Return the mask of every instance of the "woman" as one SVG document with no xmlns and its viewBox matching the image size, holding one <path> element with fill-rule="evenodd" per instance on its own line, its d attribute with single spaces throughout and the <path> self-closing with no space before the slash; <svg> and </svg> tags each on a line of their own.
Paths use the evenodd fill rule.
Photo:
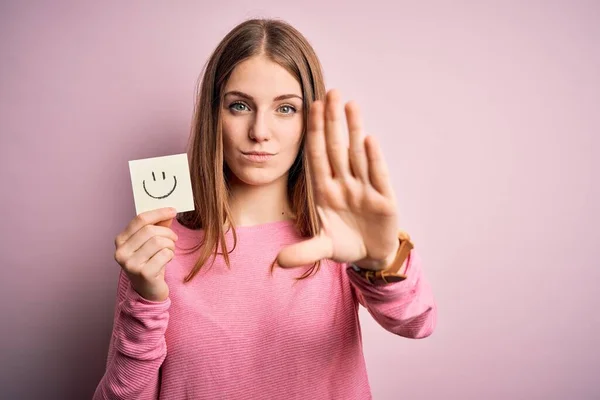
<svg viewBox="0 0 600 400">
<path fill-rule="evenodd" d="M 289 24 L 274 20 L 249 20 L 234 28 L 217 47 L 206 66 L 199 93 L 189 151 L 196 210 L 178 215 L 174 209 L 160 209 L 140 214 L 117 236 L 115 258 L 122 267 L 106 372 L 96 390 L 94 399 L 366 399 L 371 397 L 362 348 L 357 306 L 362 303 L 382 327 L 400 336 L 419 339 L 430 335 L 435 325 L 436 308 L 429 285 L 421 272 L 421 263 L 407 236 L 400 236 L 395 199 L 380 148 L 372 137 L 364 137 L 358 107 L 352 102 L 345 106 L 349 135 L 349 147 L 344 143 L 343 112 L 337 91 L 325 92 L 320 62 L 305 38 Z"/>
</svg>

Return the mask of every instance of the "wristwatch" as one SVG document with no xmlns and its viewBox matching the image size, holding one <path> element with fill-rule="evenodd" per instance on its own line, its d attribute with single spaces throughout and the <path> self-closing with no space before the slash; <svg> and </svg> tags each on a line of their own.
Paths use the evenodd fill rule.
<svg viewBox="0 0 600 400">
<path fill-rule="evenodd" d="M 365 269 L 359 267 L 352 263 L 349 265 L 353 270 L 372 284 L 382 284 L 402 281 L 406 279 L 406 275 L 398 272 L 408 257 L 414 246 L 410 239 L 410 235 L 403 231 L 398 232 L 398 237 L 400 244 L 395 259 L 387 268 L 377 271 Z"/>
</svg>

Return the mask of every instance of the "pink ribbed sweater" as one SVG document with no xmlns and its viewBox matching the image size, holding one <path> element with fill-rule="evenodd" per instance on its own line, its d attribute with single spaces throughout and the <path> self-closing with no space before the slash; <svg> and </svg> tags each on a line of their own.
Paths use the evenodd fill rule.
<svg viewBox="0 0 600 400">
<path fill-rule="evenodd" d="M 237 228 L 238 237 L 237 248 L 230 254 L 231 270 L 219 255 L 211 268 L 204 268 L 189 284 L 182 283 L 199 253 L 185 254 L 180 247 L 187 248 L 197 244 L 203 233 L 185 228 L 175 220 L 172 226 L 179 238 L 174 258 L 166 267 L 166 280 L 170 289 L 170 297 L 162 302 L 147 301 L 133 291 L 125 274 L 120 273 L 113 329 L 105 374 L 97 387 L 94 399 L 245 399 L 344 399 L 371 399 L 371 394 L 363 354 L 357 306 L 361 303 L 382 327 L 395 334 L 410 338 L 421 338 L 430 335 L 436 322 L 436 308 L 430 287 L 423 275 L 419 255 L 413 251 L 409 260 L 407 280 L 380 286 L 370 285 L 345 265 L 326 260 L 315 275 L 295 283 L 294 278 L 300 276 L 307 268 L 288 269 L 275 268 L 273 276 L 269 274 L 271 263 L 283 246 L 302 240 L 289 220 Z M 234 235 L 228 231 L 227 242 L 230 250 Z"/>
</svg>

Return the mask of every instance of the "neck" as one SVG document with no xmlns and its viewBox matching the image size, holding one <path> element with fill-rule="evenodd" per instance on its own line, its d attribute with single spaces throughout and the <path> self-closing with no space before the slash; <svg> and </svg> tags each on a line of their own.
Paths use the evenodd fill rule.
<svg viewBox="0 0 600 400">
<path fill-rule="evenodd" d="M 278 221 L 292 219 L 293 215 L 287 193 L 287 176 L 283 176 L 278 180 L 267 185 L 261 185 L 255 186 L 246 184 L 237 180 L 230 182 L 231 189 L 229 203 L 232 214 L 233 223 L 237 226 L 249 226 Z"/>
</svg>

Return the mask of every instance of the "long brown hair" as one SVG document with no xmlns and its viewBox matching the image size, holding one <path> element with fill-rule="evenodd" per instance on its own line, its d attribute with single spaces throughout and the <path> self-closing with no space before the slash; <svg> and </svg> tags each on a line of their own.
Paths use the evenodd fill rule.
<svg viewBox="0 0 600 400">
<path fill-rule="evenodd" d="M 188 145 L 188 153 L 195 207 L 194 211 L 182 213 L 178 216 L 178 222 L 190 229 L 204 229 L 203 240 L 192 251 L 202 249 L 193 269 L 185 279 L 186 283 L 195 277 L 211 255 L 215 258 L 217 254 L 222 254 L 227 265 L 230 266 L 225 236 L 225 224 L 229 223 L 233 232 L 235 249 L 237 238 L 228 201 L 229 195 L 229 185 L 223 155 L 221 113 L 225 85 L 235 67 L 243 61 L 253 56 L 264 55 L 284 68 L 297 79 L 301 87 L 304 105 L 303 110 L 304 127 L 299 152 L 289 171 L 287 188 L 296 227 L 303 237 L 312 237 L 318 233 L 319 226 L 305 147 L 305 138 L 309 109 L 314 100 L 325 99 L 326 92 L 321 64 L 313 48 L 299 31 L 284 21 L 273 19 L 250 19 L 238 25 L 228 33 L 218 45 L 205 65 L 195 105 L 193 124 Z M 298 279 L 303 279 L 318 271 L 321 262 L 317 262 Z"/>
</svg>

